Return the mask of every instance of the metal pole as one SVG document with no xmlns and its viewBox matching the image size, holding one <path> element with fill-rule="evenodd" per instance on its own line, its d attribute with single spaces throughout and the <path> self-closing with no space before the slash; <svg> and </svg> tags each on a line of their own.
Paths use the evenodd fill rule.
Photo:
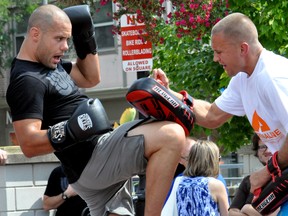
<svg viewBox="0 0 288 216">
<path fill-rule="evenodd" d="M 139 177 L 139 183 L 138 188 L 136 192 L 137 198 L 135 205 L 135 210 L 136 216 L 144 216 L 145 200 L 145 196 L 146 180 L 146 176 L 145 174 L 143 175 L 138 175 Z M 137 79 L 144 78 L 144 77 L 148 77 L 150 73 L 149 71 L 138 71 L 137 74 Z M 145 118 L 140 112 L 139 115 L 139 119 L 141 119 Z"/>
<path fill-rule="evenodd" d="M 48 0 L 42 0 L 42 5 L 48 4 Z"/>
</svg>

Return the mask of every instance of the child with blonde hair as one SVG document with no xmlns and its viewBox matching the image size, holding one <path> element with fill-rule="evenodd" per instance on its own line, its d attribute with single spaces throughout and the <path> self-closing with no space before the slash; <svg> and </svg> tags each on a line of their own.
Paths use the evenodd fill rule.
<svg viewBox="0 0 288 216">
<path fill-rule="evenodd" d="M 220 156 L 218 147 L 214 142 L 206 140 L 197 140 L 191 147 L 188 158 L 184 158 L 187 160 L 187 165 L 183 175 L 176 178 L 173 189 L 170 196 L 163 209 L 161 215 L 164 216 L 205 216 L 227 216 L 228 214 L 229 203 L 226 189 L 224 185 L 220 180 L 216 179 L 219 174 L 219 160 Z"/>
</svg>

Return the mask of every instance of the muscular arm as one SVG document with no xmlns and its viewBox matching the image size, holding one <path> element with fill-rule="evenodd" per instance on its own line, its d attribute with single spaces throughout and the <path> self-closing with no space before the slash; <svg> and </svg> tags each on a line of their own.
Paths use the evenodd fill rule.
<svg viewBox="0 0 288 216">
<path fill-rule="evenodd" d="M 227 120 L 233 116 L 233 115 L 230 114 L 225 112 L 218 108 L 216 104 L 214 103 L 210 103 L 206 101 L 198 99 L 193 98 L 193 111 L 196 116 L 196 124 L 197 124 L 203 127 L 213 129 L 213 128 L 217 128 L 224 124 Z M 181 100 L 183 99 L 183 95 L 170 89 L 169 89 L 175 96 Z"/>
<path fill-rule="evenodd" d="M 47 135 L 47 130 L 41 130 L 41 124 L 42 124 L 41 120 L 33 119 L 25 119 L 27 120 L 22 120 L 13 122 L 13 125 L 17 139 L 18 142 L 23 152 L 26 157 L 32 157 L 47 154 L 55 152 L 51 145 Z"/>
<path fill-rule="evenodd" d="M 92 54 L 88 54 L 85 59 L 82 60 L 78 57 L 76 63 L 73 63 L 72 70 L 70 74 L 72 78 L 75 82 L 78 87 L 83 88 L 88 88 L 93 87 L 99 83 L 101 78 L 100 73 L 100 68 L 98 54 L 94 55 Z"/>
<path fill-rule="evenodd" d="M 219 127 L 224 124 L 227 120 L 233 116 L 233 115 L 227 113 L 218 108 L 216 104 L 214 103 L 210 103 L 203 100 L 195 99 L 194 97 L 193 102 L 193 110 L 196 116 L 196 124 L 197 124 L 203 127 L 212 129 L 215 128 Z M 152 74 L 151 77 L 158 81 L 161 81 L 162 84 L 172 92 L 175 96 L 181 100 L 183 99 L 183 95 L 170 89 L 169 86 L 169 81 L 165 73 L 160 69 L 154 69 Z"/>
<path fill-rule="evenodd" d="M 210 103 L 202 100 L 196 99 L 194 99 L 193 104 L 194 104 L 193 108 L 196 116 L 196 124 L 197 124 L 203 127 L 213 129 L 213 128 L 217 128 L 224 124 L 228 119 L 232 117 L 232 115 L 225 112 L 218 108 L 216 104 L 214 103 Z"/>
</svg>

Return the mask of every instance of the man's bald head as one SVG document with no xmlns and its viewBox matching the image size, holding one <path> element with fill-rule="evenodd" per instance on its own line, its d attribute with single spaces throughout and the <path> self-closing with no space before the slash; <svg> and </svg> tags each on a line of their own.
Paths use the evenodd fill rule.
<svg viewBox="0 0 288 216">
<path fill-rule="evenodd" d="M 256 27 L 249 17 L 241 13 L 234 13 L 228 15 L 222 19 L 213 27 L 211 32 L 212 36 L 219 33 L 223 34 L 224 37 L 230 40 L 238 42 L 242 42 L 244 41 L 250 43 L 248 44 L 252 44 L 258 41 L 258 33 Z"/>
<path fill-rule="evenodd" d="M 36 27 L 42 29 L 40 30 L 44 31 L 48 30 L 54 25 L 55 21 L 66 22 L 70 22 L 70 20 L 66 13 L 55 5 L 47 4 L 48 5 L 43 5 L 34 10 L 34 11 L 31 15 L 28 22 L 28 26 L 27 30 L 29 31 L 32 27 Z"/>
</svg>

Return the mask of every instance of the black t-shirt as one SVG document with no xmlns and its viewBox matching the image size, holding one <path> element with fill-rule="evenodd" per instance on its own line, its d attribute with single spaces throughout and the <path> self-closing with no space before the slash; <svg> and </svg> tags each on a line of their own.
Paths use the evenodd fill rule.
<svg viewBox="0 0 288 216">
<path fill-rule="evenodd" d="M 51 197 L 56 196 L 64 192 L 67 188 L 69 183 L 63 171 L 61 166 L 54 168 L 49 177 L 46 189 L 44 193 L 47 196 Z M 56 215 L 54 216 L 81 216 L 82 211 L 87 207 L 86 202 L 79 196 L 75 196 L 70 198 L 69 198 L 62 204 L 57 208 Z"/>
<path fill-rule="evenodd" d="M 239 186 L 234 197 L 230 206 L 230 210 L 232 208 L 236 208 L 241 210 L 244 205 L 246 204 L 250 204 L 252 203 L 253 195 L 254 194 L 250 193 L 251 184 L 250 183 L 250 175 L 249 175 L 245 177 L 244 177 Z"/>
<path fill-rule="evenodd" d="M 69 119 L 75 108 L 88 97 L 81 93 L 69 75 L 72 67 L 71 62 L 65 62 L 61 61 L 58 65 L 56 69 L 50 69 L 39 63 L 24 60 L 14 59 L 12 63 L 10 78 L 10 83 L 7 90 L 6 99 L 11 111 L 12 120 L 14 121 L 28 119 L 38 119 L 42 120 L 42 129 L 47 129 L 51 126 L 62 121 Z M 77 181 L 91 156 L 94 146 L 90 141 L 88 141 L 79 145 L 75 145 L 60 152 L 54 152 L 61 162 L 70 183 Z"/>
</svg>

